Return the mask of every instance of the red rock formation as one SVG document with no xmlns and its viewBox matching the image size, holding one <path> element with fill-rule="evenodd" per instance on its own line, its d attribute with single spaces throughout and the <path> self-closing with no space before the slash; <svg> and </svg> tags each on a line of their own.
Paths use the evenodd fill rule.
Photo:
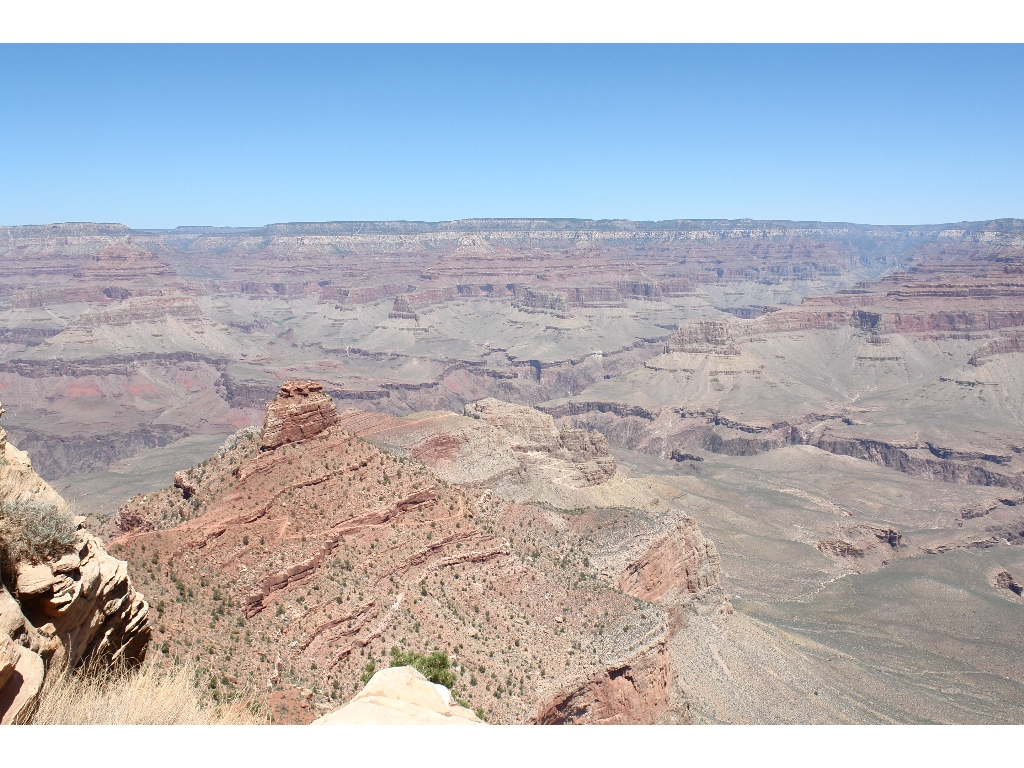
<svg viewBox="0 0 1024 768">
<path fill-rule="evenodd" d="M 322 391 L 322 386 L 315 381 L 285 381 L 276 399 L 268 404 L 261 440 L 262 450 L 272 450 L 285 444 L 307 440 L 337 423 L 337 414 L 332 398 Z"/>
<path fill-rule="evenodd" d="M 619 589 L 639 599 L 651 602 L 660 602 L 667 596 L 681 597 L 685 600 L 719 584 L 720 576 L 720 558 L 713 543 L 703 537 L 697 524 L 692 520 L 655 541 L 641 558 L 627 566 L 617 581 Z"/>
<path fill-rule="evenodd" d="M 336 425 L 303 442 L 275 451 L 260 451 L 252 441 L 238 441 L 209 460 L 195 476 L 197 516 L 172 527 L 123 537 L 115 542 L 123 556 L 143 568 L 144 586 L 157 603 L 174 604 L 161 617 L 156 640 L 168 655 L 190 652 L 191 647 L 222 649 L 209 658 L 218 680 L 269 679 L 268 700 L 277 721 L 313 720 L 314 711 L 289 712 L 273 704 L 289 685 L 317 687 L 310 708 L 331 709 L 357 691 L 366 666 L 396 644 L 412 649 L 444 648 L 459 665 L 458 694 L 494 722 L 531 722 L 546 709 L 545 722 L 651 722 L 671 718 L 666 647 L 668 620 L 659 608 L 638 616 L 634 599 L 598 582 L 597 545 L 569 557 L 565 543 L 590 541 L 592 534 L 615 537 L 619 522 L 596 528 L 593 514 L 558 514 L 536 506 L 513 504 L 439 480 L 425 465 L 378 449 L 353 435 L 424 423 L 347 410 Z M 566 440 L 545 415 L 532 416 L 547 428 L 531 432 L 552 451 L 595 456 L 606 448 L 597 436 L 571 430 Z M 180 488 L 169 488 L 129 502 L 127 510 L 151 519 L 170 502 L 181 503 Z M 486 432 L 494 428 L 449 413 L 447 418 Z M 564 578 L 570 566 L 591 577 L 578 581 Z M 495 406 L 490 414 L 512 414 Z M 275 665 L 276 653 L 288 663 Z M 432 447 L 445 452 L 443 440 Z"/>
<path fill-rule="evenodd" d="M 671 676 L 666 642 L 659 642 L 652 648 L 646 649 L 629 661 L 603 670 L 576 688 L 562 691 L 542 703 L 534 722 L 538 724 L 649 724 L 657 722 L 668 713 Z"/>
</svg>

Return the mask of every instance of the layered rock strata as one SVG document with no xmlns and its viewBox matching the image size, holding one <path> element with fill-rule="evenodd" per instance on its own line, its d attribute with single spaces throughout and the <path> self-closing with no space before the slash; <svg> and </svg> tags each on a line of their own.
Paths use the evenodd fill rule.
<svg viewBox="0 0 1024 768">
<path fill-rule="evenodd" d="M 669 693 L 672 679 L 666 642 L 660 642 L 635 657 L 610 668 L 603 669 L 591 678 L 572 688 L 560 691 L 541 704 L 534 722 L 541 725 L 606 724 L 645 724 L 656 723 L 665 716 L 669 707 Z"/>
<path fill-rule="evenodd" d="M 680 324 L 667 343 L 665 349 L 666 353 L 677 352 L 695 354 L 739 355 L 739 351 L 735 346 L 728 322 L 707 320 L 709 321 L 694 321 Z"/>
<path fill-rule="evenodd" d="M 616 472 L 615 459 L 611 457 L 607 440 L 599 432 L 569 427 L 556 428 L 552 417 L 533 408 L 500 401 L 494 398 L 488 398 L 465 405 L 464 416 L 483 421 L 507 433 L 512 450 L 520 454 L 543 453 L 553 459 L 571 463 L 582 485 L 598 485 L 610 479 Z"/>
<path fill-rule="evenodd" d="M 720 583 L 721 567 L 720 558 L 713 543 L 705 539 L 695 521 L 687 520 L 671 531 L 652 542 L 640 558 L 628 564 L 618 578 L 618 587 L 623 591 L 644 601 L 660 603 L 671 600 L 686 602 L 705 591 L 715 587 Z"/>
<path fill-rule="evenodd" d="M 631 480 L 617 474 L 603 435 L 594 431 L 556 426 L 548 413 L 490 398 L 465 405 L 463 418 L 451 414 L 429 413 L 398 419 L 354 411 L 342 412 L 339 424 L 390 450 L 406 451 L 437 471 L 482 489 L 486 495 L 529 503 L 539 501 L 553 511 L 546 512 L 545 546 L 555 551 L 575 553 L 562 555 L 557 567 L 566 568 L 571 560 L 603 578 L 610 578 L 622 593 L 663 610 L 664 622 L 653 626 L 626 624 L 618 630 L 630 640 L 627 649 L 609 657 L 598 671 L 546 691 L 531 722 L 546 723 L 606 723 L 687 722 L 687 711 L 673 709 L 668 693 L 672 679 L 666 644 L 694 611 L 716 610 L 722 602 L 720 557 L 713 543 L 703 537 L 696 521 L 654 497 L 637 494 Z M 604 459 L 608 470 L 589 481 L 581 467 Z M 594 492 L 587 509 L 577 504 L 581 491 Z M 601 506 L 620 509 L 635 504 L 648 509 L 630 509 L 630 516 Z"/>
<path fill-rule="evenodd" d="M 686 713 L 673 711 L 666 644 L 683 608 L 716 594 L 717 554 L 689 519 L 618 474 L 602 435 L 577 429 L 557 429 L 550 416 L 524 406 L 485 400 L 471 404 L 465 414 L 433 412 L 400 419 L 362 411 L 343 411 L 337 423 L 304 440 L 263 451 L 257 441 L 235 439 L 171 488 L 134 499 L 124 513 L 151 519 L 170 504 L 180 504 L 187 478 L 197 516 L 162 530 L 133 531 L 114 542 L 120 553 L 146 569 L 142 577 L 152 599 L 176 604 L 164 612 L 156 641 L 168 656 L 208 649 L 212 692 L 223 693 L 248 678 L 268 680 L 267 694 L 276 722 L 310 722 L 361 690 L 360 680 L 394 646 L 418 652 L 441 648 L 452 657 L 458 698 L 484 710 L 491 722 L 681 722 Z M 656 568 L 672 586 L 651 602 L 615 588 L 621 573 L 664 538 L 658 563 L 635 567 L 653 582 Z M 340 722 L 377 722 L 410 715 L 405 706 L 376 700 L 371 686 L 331 717 Z M 580 507 L 561 498 L 584 492 L 605 500 L 635 497 L 643 509 Z M 580 465 L 611 469 L 592 486 Z M 554 503 L 516 503 L 548 490 Z M 422 716 L 429 720 L 457 715 L 446 707 Z M 284 705 L 295 694 L 301 699 L 297 710 Z"/>
<path fill-rule="evenodd" d="M 314 381 L 287 381 L 281 386 L 278 396 L 267 405 L 264 427 L 260 438 L 263 450 L 272 450 L 286 444 L 309 439 L 333 425 L 337 420 L 337 414 L 333 401 L 320 384 Z"/>
</svg>

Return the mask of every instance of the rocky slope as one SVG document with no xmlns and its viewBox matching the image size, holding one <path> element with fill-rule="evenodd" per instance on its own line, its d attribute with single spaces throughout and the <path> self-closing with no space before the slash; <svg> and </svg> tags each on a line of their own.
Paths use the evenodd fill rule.
<svg viewBox="0 0 1024 768">
<path fill-rule="evenodd" d="M 598 435 L 556 430 L 548 415 L 491 400 L 467 408 L 479 418 L 451 414 L 410 417 L 388 432 L 377 414 L 351 411 L 325 417 L 320 431 L 287 444 L 267 447 L 324 410 L 319 389 L 290 381 L 268 408 L 262 435 L 245 434 L 186 475 L 187 482 L 133 500 L 117 513 L 122 532 L 112 547 L 136 567 L 159 612 L 155 642 L 168 657 L 194 656 L 209 669 L 211 695 L 227 697 L 240 690 L 267 687 L 277 721 L 308 721 L 360 690 L 359 676 L 383 661 L 392 646 L 416 652 L 445 649 L 459 670 L 454 695 L 483 710 L 491 722 L 650 722 L 686 719 L 685 708 L 673 707 L 667 694 L 672 674 L 665 649 L 668 637 L 698 604 L 717 605 L 717 553 L 685 515 L 666 508 L 652 510 L 644 533 L 636 536 L 635 521 L 619 507 L 580 509 L 522 503 L 533 472 L 560 476 L 563 489 L 600 489 L 615 467 Z M 661 557 L 634 567 L 651 579 L 660 567 L 669 586 L 658 596 L 637 597 L 616 587 L 619 572 L 641 559 L 651 541 Z M 461 469 L 444 468 L 449 453 L 437 448 L 452 432 L 429 426 L 450 421 L 484 432 L 473 437 L 476 458 Z M 519 454 L 530 458 L 513 485 L 487 483 L 503 475 L 490 470 Z M 410 449 L 376 447 L 402 436 Z M 445 478 L 462 471 L 459 483 Z M 684 527 L 666 529 L 669 519 Z"/>
</svg>

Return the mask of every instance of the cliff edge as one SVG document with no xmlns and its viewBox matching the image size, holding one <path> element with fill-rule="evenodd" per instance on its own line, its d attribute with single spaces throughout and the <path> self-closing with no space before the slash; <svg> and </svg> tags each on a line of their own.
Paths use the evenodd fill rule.
<svg viewBox="0 0 1024 768">
<path fill-rule="evenodd" d="M 98 659 L 136 663 L 143 659 L 150 636 L 148 606 L 142 594 L 135 591 L 127 571 L 127 563 L 109 555 L 100 540 L 87 530 L 84 517 L 72 516 L 64 499 L 34 472 L 27 455 L 7 442 L 5 432 L 0 428 L 0 626 L 0 723 L 26 722 L 32 716 L 48 672 Z"/>
</svg>

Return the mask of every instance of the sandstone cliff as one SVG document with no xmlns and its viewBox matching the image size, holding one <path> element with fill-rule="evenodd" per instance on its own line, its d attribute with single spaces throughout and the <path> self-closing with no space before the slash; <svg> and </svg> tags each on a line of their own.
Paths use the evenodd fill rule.
<svg viewBox="0 0 1024 768">
<path fill-rule="evenodd" d="M 0 503 L 14 501 L 25 501 L 32 500 L 53 505 L 63 511 L 67 511 L 67 504 L 54 489 L 47 484 L 33 469 L 28 454 L 19 450 L 8 441 L 6 431 L 0 425 Z M 0 404 L 0 418 L 5 411 Z"/>
<path fill-rule="evenodd" d="M 451 691 L 442 685 L 431 683 L 412 666 L 389 668 L 376 672 L 366 686 L 348 703 L 314 721 L 312 725 L 469 725 L 482 723 L 469 709 L 452 703 Z"/>
<path fill-rule="evenodd" d="M 31 715 L 48 671 L 97 659 L 134 663 L 143 659 L 149 639 L 148 605 L 141 594 L 135 591 L 127 572 L 127 564 L 109 555 L 100 540 L 87 531 L 84 517 L 72 517 L 64 500 L 33 471 L 26 454 L 8 444 L 0 428 L 3 460 L 0 464 L 0 690 L 0 717 L 4 724 L 23 721 Z"/>
</svg>

